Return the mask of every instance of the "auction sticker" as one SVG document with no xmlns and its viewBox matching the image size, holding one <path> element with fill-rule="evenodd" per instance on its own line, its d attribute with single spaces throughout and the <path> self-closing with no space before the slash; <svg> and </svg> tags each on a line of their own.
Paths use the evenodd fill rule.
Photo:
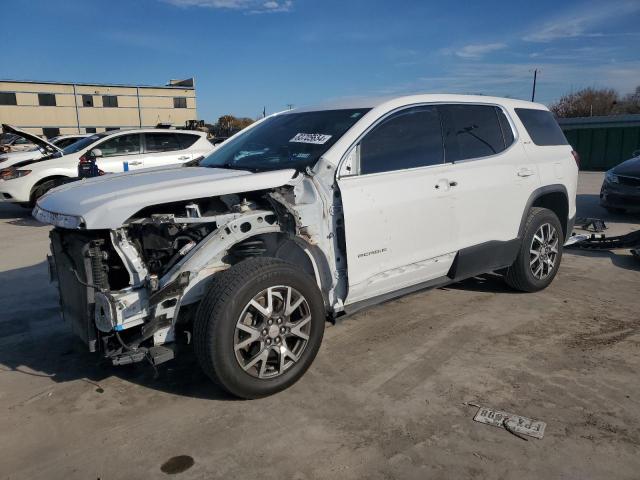
<svg viewBox="0 0 640 480">
<path fill-rule="evenodd" d="M 316 144 L 320 145 L 324 144 L 333 136 L 323 134 L 319 134 L 297 133 L 289 142 L 298 143 Z"/>
</svg>

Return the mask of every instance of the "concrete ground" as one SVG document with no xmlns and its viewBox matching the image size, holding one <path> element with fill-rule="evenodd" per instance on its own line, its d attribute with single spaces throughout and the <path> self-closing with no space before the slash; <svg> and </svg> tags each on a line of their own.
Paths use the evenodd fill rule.
<svg viewBox="0 0 640 480">
<path fill-rule="evenodd" d="M 57 316 L 57 292 L 47 281 L 45 257 L 48 250 L 47 227 L 36 224 L 22 209 L 1 205 L 0 220 L 0 477 L 15 479 L 124 479 L 165 477 L 160 467 L 174 456 L 185 455 L 194 459 L 170 464 L 179 478 L 405 479 L 501 478 L 638 479 L 640 468 L 640 264 L 625 251 L 594 253 L 566 251 L 558 277 L 547 290 L 534 294 L 513 293 L 491 274 L 446 288 L 415 294 L 363 312 L 335 327 L 328 327 L 321 351 L 308 373 L 292 389 L 260 401 L 240 401 L 227 397 L 204 377 L 190 356 L 161 369 L 157 380 L 146 365 L 116 368 L 101 367 L 93 357 L 75 346 L 67 327 Z M 471 402 L 547 421 L 544 439 L 524 441 L 503 430 L 472 421 L 477 409 L 464 403 Z M 640 228 L 639 215 L 610 215 L 598 206 L 597 197 L 603 174 L 585 173 L 580 176 L 579 215 L 606 218 L 611 226 L 609 233 L 622 233 Z"/>
</svg>

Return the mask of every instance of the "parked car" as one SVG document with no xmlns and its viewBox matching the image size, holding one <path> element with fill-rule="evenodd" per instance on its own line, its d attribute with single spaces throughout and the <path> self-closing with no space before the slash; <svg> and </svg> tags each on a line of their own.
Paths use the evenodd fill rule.
<svg viewBox="0 0 640 480">
<path fill-rule="evenodd" d="M 10 133 L 5 133 L 3 132 L 0 136 L 0 153 L 18 152 L 31 149 L 35 147 L 33 143 L 26 139 L 20 136 Z"/>
<path fill-rule="evenodd" d="M 58 284 L 63 315 L 91 351 L 99 351 L 117 365 L 148 359 L 157 365 L 174 357 L 176 344 L 192 343 L 202 369 L 226 390 L 242 398 L 257 398 L 286 389 L 307 371 L 320 347 L 325 322 L 416 290 L 446 285 L 486 272 L 499 272 L 514 289 L 531 293 L 548 287 L 559 269 L 565 239 L 574 225 L 578 168 L 572 150 L 551 113 L 541 104 L 499 98 L 455 95 L 417 95 L 381 101 L 358 101 L 329 107 L 291 110 L 265 118 L 232 137 L 196 165 L 100 177 L 59 187 L 39 199 L 33 217 L 55 226 L 51 233 L 51 267 Z"/>
<path fill-rule="evenodd" d="M 25 161 L 38 159 L 50 155 L 61 154 L 63 149 L 79 140 L 88 136 L 88 134 L 76 134 L 62 135 L 54 137 L 48 141 L 38 136 L 3 123 L 2 127 L 5 132 L 12 132 L 12 134 L 21 137 L 32 145 L 31 149 L 0 154 L 0 169 L 5 169 L 17 163 Z"/>
<path fill-rule="evenodd" d="M 95 160 L 98 170 L 107 173 L 111 173 L 183 163 L 208 154 L 215 148 L 206 138 L 206 134 L 202 132 L 159 129 L 138 129 L 105 132 L 91 135 L 64 148 L 61 153 L 49 155 L 38 159 L 20 162 L 0 171 L 0 200 L 19 203 L 23 205 L 32 207 L 37 199 L 52 188 L 78 178 L 78 163 Z"/>
<path fill-rule="evenodd" d="M 633 158 L 629 159 L 606 172 L 600 194 L 600 204 L 610 212 L 624 212 L 628 210 L 636 210 L 640 209 L 640 154 Z"/>
</svg>

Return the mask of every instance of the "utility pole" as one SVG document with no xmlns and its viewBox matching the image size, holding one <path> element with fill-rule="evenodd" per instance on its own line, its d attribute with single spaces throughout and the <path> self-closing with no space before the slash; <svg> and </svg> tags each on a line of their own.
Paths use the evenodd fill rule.
<svg viewBox="0 0 640 480">
<path fill-rule="evenodd" d="M 292 109 L 294 105 L 292 104 L 286 104 L 286 105 L 288 109 L 288 110 L 292 110 Z"/>
<path fill-rule="evenodd" d="M 532 102 L 535 101 L 536 85 L 537 79 L 537 75 L 538 69 L 534 69 L 533 85 L 532 90 L 532 95 L 531 100 Z"/>
</svg>

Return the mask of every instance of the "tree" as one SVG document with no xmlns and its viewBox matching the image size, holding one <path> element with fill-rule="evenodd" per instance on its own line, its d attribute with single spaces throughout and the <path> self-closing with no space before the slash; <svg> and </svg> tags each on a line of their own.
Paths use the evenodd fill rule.
<svg viewBox="0 0 640 480">
<path fill-rule="evenodd" d="M 555 103 L 550 106 L 550 110 L 558 117 L 581 117 L 611 115 L 618 102 L 618 93 L 612 89 L 598 89 L 589 87 L 563 96 Z"/>
<path fill-rule="evenodd" d="M 224 115 L 218 118 L 217 124 L 214 124 L 212 129 L 213 133 L 216 137 L 228 137 L 234 134 L 250 125 L 255 121 L 250 118 L 242 117 L 243 118 L 238 118 L 232 115 Z"/>
<path fill-rule="evenodd" d="M 629 114 L 640 114 L 640 85 L 633 92 L 622 97 L 613 89 L 605 89 L 587 88 L 564 95 L 555 103 L 550 106 L 550 110 L 558 117 L 578 117 L 599 116 Z"/>
</svg>

